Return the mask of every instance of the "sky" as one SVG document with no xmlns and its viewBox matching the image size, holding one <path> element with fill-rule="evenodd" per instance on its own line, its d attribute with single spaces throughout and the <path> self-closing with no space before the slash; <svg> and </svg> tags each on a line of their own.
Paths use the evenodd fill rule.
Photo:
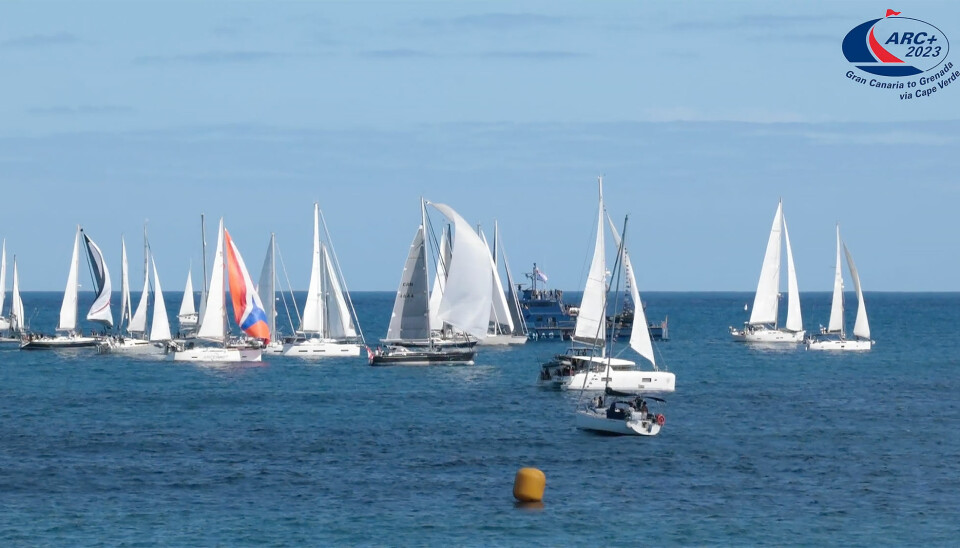
<svg viewBox="0 0 960 548">
<path fill-rule="evenodd" d="M 896 93 L 852 84 L 840 45 L 848 30 L 893 8 L 937 26 L 949 38 L 960 40 L 960 3 L 943 1 L 891 5 L 872 2 L 137 2 L 5 2 L 0 19 L 0 73 L 4 74 L 0 118 L 0 235 L 18 262 L 23 290 L 63 290 L 77 224 L 102 246 L 114 273 L 119 272 L 120 236 L 125 236 L 138 279 L 144 221 L 164 287 L 179 291 L 191 266 L 196 281 L 201 274 L 200 214 L 206 214 L 209 245 L 221 216 L 256 278 L 272 231 L 295 289 L 308 287 L 313 201 L 321 203 L 350 289 L 395 291 L 420 214 L 419 197 L 447 204 L 488 231 L 497 219 L 515 279 L 537 262 L 556 288 L 582 290 L 595 224 L 597 176 L 603 175 L 608 212 L 619 221 L 630 214 L 627 236 L 641 291 L 753 291 L 777 202 L 782 198 L 802 292 L 832 289 L 836 222 L 854 258 L 866 291 L 960 291 L 956 214 L 960 199 L 960 81 L 927 97 L 901 101 Z M 960 62 L 959 51 L 947 53 L 947 61 Z"/>
</svg>

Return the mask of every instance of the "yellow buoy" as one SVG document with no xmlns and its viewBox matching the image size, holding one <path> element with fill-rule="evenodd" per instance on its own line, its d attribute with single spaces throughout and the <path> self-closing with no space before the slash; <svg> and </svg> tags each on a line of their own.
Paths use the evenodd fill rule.
<svg viewBox="0 0 960 548">
<path fill-rule="evenodd" d="M 513 492 L 514 497 L 521 502 L 541 502 L 543 499 L 546 480 L 545 475 L 541 470 L 534 468 L 521 468 L 516 474 Z"/>
</svg>

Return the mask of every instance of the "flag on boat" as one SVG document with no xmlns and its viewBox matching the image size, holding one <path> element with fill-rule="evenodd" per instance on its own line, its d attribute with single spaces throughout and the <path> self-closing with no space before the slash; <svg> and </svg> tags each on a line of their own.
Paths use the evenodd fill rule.
<svg viewBox="0 0 960 548">
<path fill-rule="evenodd" d="M 544 282 L 548 282 L 548 277 L 541 270 L 535 266 L 534 267 L 534 273 L 536 277 L 540 280 Z"/>
<path fill-rule="evenodd" d="M 228 276 L 228 280 L 236 323 L 248 336 L 263 340 L 269 344 L 270 334 L 263 305 L 238 250 L 234 245 L 228 231 L 224 228 L 224 238 Z"/>
</svg>

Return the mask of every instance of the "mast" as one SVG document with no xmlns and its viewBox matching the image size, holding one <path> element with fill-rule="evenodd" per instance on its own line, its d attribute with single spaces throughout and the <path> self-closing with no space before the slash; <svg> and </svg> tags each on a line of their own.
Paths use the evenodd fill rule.
<svg viewBox="0 0 960 548">
<path fill-rule="evenodd" d="M 424 235 L 424 254 L 425 258 L 424 273 L 424 283 L 428 288 L 430 279 L 429 272 L 429 241 L 427 223 L 427 217 L 424 198 L 421 195 L 421 226 L 423 227 Z M 428 325 L 431 312 L 430 302 L 428 296 L 427 307 L 427 311 Z M 432 340 L 431 336 L 428 334 L 427 338 Z M 449 268 L 448 266 L 444 268 Z"/>
<path fill-rule="evenodd" d="M 203 281 L 200 310 L 202 314 L 206 307 L 208 289 L 208 282 L 206 266 L 206 252 L 205 229 L 204 213 L 201 213 L 201 230 L 202 252 Z"/>
</svg>

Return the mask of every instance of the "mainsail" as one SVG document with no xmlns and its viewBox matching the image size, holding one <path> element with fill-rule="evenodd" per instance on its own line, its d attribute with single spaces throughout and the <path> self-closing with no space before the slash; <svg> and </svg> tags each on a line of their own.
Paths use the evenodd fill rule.
<svg viewBox="0 0 960 548">
<path fill-rule="evenodd" d="M 398 288 L 387 334 L 387 340 L 427 340 L 430 336 L 429 311 L 429 296 L 427 286 L 426 257 L 426 249 L 424 235 L 424 226 L 420 225 L 411 244 Z"/>
<path fill-rule="evenodd" d="M 442 298 L 451 260 L 452 245 L 451 242 L 451 234 L 449 226 L 444 226 L 441 234 L 440 249 L 437 259 L 433 287 L 431 292 L 429 301 L 430 319 L 430 330 L 441 330 L 443 327 L 443 322 L 438 315 L 439 306 Z"/>
<path fill-rule="evenodd" d="M 68 272 L 68 278 L 60 311 L 57 330 L 70 332 L 76 329 L 78 297 L 78 287 L 80 226 L 78 226 L 73 247 L 70 268 Z"/>
<path fill-rule="evenodd" d="M 129 278 L 129 271 L 127 253 L 124 237 L 121 235 L 121 246 L 122 250 L 121 255 L 121 313 L 118 325 L 122 326 L 125 322 L 128 326 L 131 319 L 131 300 Z"/>
<path fill-rule="evenodd" d="M 314 212 L 313 252 L 311 266 L 311 273 L 301 326 L 301 330 L 305 333 L 315 333 L 322 334 L 324 330 L 324 308 L 322 300 L 322 268 L 321 247 L 319 231 L 319 209 L 318 204 L 314 203 Z"/>
<path fill-rule="evenodd" d="M 803 326 L 800 303 L 798 284 L 790 240 L 785 219 L 784 217 L 783 222 L 783 227 L 787 256 L 788 278 L 788 304 L 786 324 L 786 329 L 795 332 L 799 332 L 803 330 Z"/>
<path fill-rule="evenodd" d="M 327 312 L 327 336 L 331 338 L 349 338 L 356 337 L 357 333 L 342 289 L 332 263 L 330 250 L 323 244 L 322 249 L 324 268 L 324 306 Z"/>
<path fill-rule="evenodd" d="M 194 294 L 192 282 L 192 272 L 188 270 L 188 275 L 181 304 L 178 315 L 181 320 L 185 317 L 196 315 L 196 310 L 194 304 Z"/>
<path fill-rule="evenodd" d="M 15 333 L 19 333 L 23 331 L 25 327 L 25 320 L 23 303 L 21 297 L 19 285 L 19 280 L 16 257 L 14 255 L 13 266 L 12 297 L 11 303 L 10 324 L 11 331 Z"/>
<path fill-rule="evenodd" d="M 267 321 L 268 328 L 271 338 L 275 339 L 276 329 L 276 317 L 275 308 L 276 304 L 275 289 L 276 270 L 275 267 L 275 234 L 271 233 L 270 241 L 257 286 L 257 291 L 264 309 Z"/>
<path fill-rule="evenodd" d="M 782 212 L 782 201 L 778 206 L 769 236 L 757 289 L 749 323 L 753 325 L 768 324 L 776 324 L 778 316 L 778 300 L 781 260 L 781 227 L 783 223 Z"/>
<path fill-rule="evenodd" d="M 224 308 L 224 268 L 223 245 L 223 221 L 221 217 L 217 234 L 217 243 L 207 296 L 197 336 L 203 338 L 219 341 L 225 341 Z"/>
<path fill-rule="evenodd" d="M 492 292 L 491 294 L 492 304 L 490 312 L 490 322 L 497 327 L 497 333 L 500 325 L 506 326 L 505 333 L 512 334 L 514 330 L 514 323 L 510 313 L 509 307 L 506 296 L 503 289 L 495 258 L 496 248 L 494 244 L 494 249 L 490 251 L 490 265 L 492 273 Z M 482 231 L 479 233 L 486 248 L 489 245 Z"/>
<path fill-rule="evenodd" d="M 600 187 L 599 209 L 594 252 L 575 326 L 574 339 L 580 342 L 588 343 L 597 346 L 603 346 L 606 336 L 606 273 L 603 219 L 604 213 L 604 207 L 601 180 Z"/>
</svg>

